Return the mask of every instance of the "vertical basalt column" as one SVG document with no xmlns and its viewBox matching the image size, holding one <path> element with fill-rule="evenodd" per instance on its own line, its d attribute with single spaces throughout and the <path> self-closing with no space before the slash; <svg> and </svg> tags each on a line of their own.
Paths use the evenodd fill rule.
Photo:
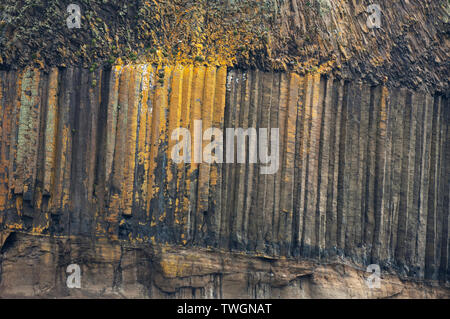
<svg viewBox="0 0 450 319">
<path fill-rule="evenodd" d="M 338 254 L 346 256 L 361 264 L 378 263 L 407 275 L 448 282 L 449 246 L 449 108 L 447 95 L 380 86 L 372 86 L 360 81 L 344 81 L 328 75 L 265 72 L 179 64 L 174 66 L 126 65 L 92 72 L 79 68 L 54 68 L 46 72 L 30 68 L 22 71 L 0 71 L 0 222 L 3 228 L 41 234 L 64 235 L 88 235 L 141 242 L 218 247 L 269 256 L 301 256 L 322 259 Z M 263 174 L 259 145 L 253 148 L 246 137 L 244 163 L 238 162 L 238 146 L 226 136 L 226 128 L 255 129 L 260 139 L 259 129 L 279 129 L 279 169 L 273 174 Z M 211 141 L 203 140 L 203 135 L 211 126 L 224 132 L 224 163 L 207 163 L 202 156 Z M 171 151 L 179 141 L 171 139 L 173 131 L 181 126 L 191 133 L 190 163 L 174 163 Z M 250 154 L 256 155 L 257 163 L 249 163 Z M 203 128 L 193 125 L 201 119 Z M 233 149 L 233 156 L 226 156 Z"/>
</svg>

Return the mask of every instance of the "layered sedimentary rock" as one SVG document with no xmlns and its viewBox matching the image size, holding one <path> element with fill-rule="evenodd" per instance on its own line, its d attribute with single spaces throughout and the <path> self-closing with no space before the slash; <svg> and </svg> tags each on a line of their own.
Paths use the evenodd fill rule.
<svg viewBox="0 0 450 319">
<path fill-rule="evenodd" d="M 450 181 L 448 3 L 437 1 L 379 1 L 382 9 L 382 28 L 370 30 L 366 24 L 368 1 L 191 1 L 81 1 L 81 29 L 66 29 L 66 8 L 70 1 L 3 1 L 0 5 L 0 297 L 142 297 L 235 298 L 407 297 L 449 298 L 450 267 L 449 214 Z M 269 149 L 279 157 L 279 167 L 274 174 L 264 174 L 265 163 L 251 163 L 250 157 L 261 150 L 246 143 L 245 163 L 220 163 L 195 162 L 195 158 L 210 142 L 201 141 L 190 154 L 191 163 L 175 163 L 171 153 L 178 141 L 171 138 L 175 128 L 186 128 L 194 137 L 197 133 L 195 123 L 202 120 L 202 133 L 208 128 L 279 129 L 279 150 Z M 82 269 L 82 289 L 68 289 L 66 268 L 77 263 Z M 382 272 L 382 288 L 368 289 L 366 266 L 380 264 Z M 229 139 L 225 133 L 224 154 L 230 149 Z"/>
<path fill-rule="evenodd" d="M 325 263 L 306 259 L 296 260 L 265 257 L 214 249 L 195 248 L 161 245 L 152 245 L 126 242 L 116 243 L 102 239 L 94 241 L 88 238 L 61 238 L 31 235 L 17 233 L 9 238 L 3 250 L 1 296 L 7 297 L 88 298 L 286 298 L 448 298 L 448 289 L 417 280 L 400 279 L 395 274 L 383 273 L 379 289 L 368 289 L 367 282 L 369 274 L 363 269 L 350 264 L 341 259 Z M 67 266 L 74 263 L 81 266 L 81 288 L 69 289 L 66 283 L 68 277 Z"/>
</svg>

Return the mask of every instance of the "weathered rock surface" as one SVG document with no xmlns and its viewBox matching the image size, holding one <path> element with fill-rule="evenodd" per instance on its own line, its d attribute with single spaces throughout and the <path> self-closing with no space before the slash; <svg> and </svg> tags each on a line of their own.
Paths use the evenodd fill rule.
<svg viewBox="0 0 450 319">
<path fill-rule="evenodd" d="M 119 59 L 140 63 L 172 64 L 179 62 L 226 66 L 253 67 L 264 70 L 292 70 L 301 74 L 317 69 L 332 71 L 337 75 L 347 79 L 364 78 L 368 83 L 381 84 L 385 81 L 408 88 L 430 88 L 434 91 L 447 92 L 449 88 L 448 78 L 449 60 L 449 3 L 444 0 L 376 0 L 382 11 L 382 28 L 370 30 L 366 24 L 370 14 L 366 10 L 373 0 L 236 0 L 125 1 L 119 0 L 93 1 L 1 0 L 0 5 L 0 68 L 14 69 L 32 65 L 47 68 L 51 67 L 82 66 L 87 69 L 115 63 Z M 69 15 L 66 8 L 74 2 L 81 7 L 81 29 L 69 29 L 65 23 Z"/>
<path fill-rule="evenodd" d="M 177 247 L 164 245 L 149 245 L 113 242 L 102 240 L 93 241 L 86 238 L 53 238 L 46 236 L 33 236 L 20 233 L 12 233 L 2 250 L 1 269 L 0 296 L 8 298 L 22 297 L 47 298 L 246 298 L 449 298 L 448 289 L 422 282 L 405 279 L 400 280 L 395 274 L 383 273 L 380 289 L 368 289 L 366 282 L 368 275 L 363 269 L 359 269 L 339 259 L 326 263 L 310 260 L 279 259 L 211 249 Z M 81 266 L 81 289 L 68 289 L 66 285 L 66 267 L 74 262 Z"/>
<path fill-rule="evenodd" d="M 41 25 L 36 12 L 41 12 L 42 22 L 65 23 L 51 18 L 65 9 L 63 2 L 46 7 L 40 1 L 2 2 L 0 56 L 0 297 L 257 297 L 315 298 L 326 297 L 449 297 L 450 267 L 449 217 L 450 205 L 450 114 L 448 80 L 448 6 L 437 1 L 382 1 L 384 28 L 369 31 L 366 26 L 365 1 L 292 1 L 276 1 L 276 18 L 262 17 L 254 28 L 233 28 L 233 20 L 206 18 L 206 12 L 233 12 L 229 19 L 245 20 L 249 9 L 220 2 L 217 9 L 202 1 L 136 3 L 118 11 L 120 18 L 106 22 L 119 4 L 113 1 L 101 11 L 95 2 L 84 21 L 90 23 L 92 34 L 83 29 L 81 39 L 74 39 L 72 30 Z M 174 128 L 185 127 L 194 135 L 194 121 L 203 120 L 203 128 L 280 128 L 279 170 L 273 175 L 261 175 L 264 164 L 175 164 L 170 156 L 176 141 L 170 139 Z M 112 44 L 119 52 L 132 45 L 145 47 L 147 39 L 156 51 L 150 54 L 133 52 L 132 64 L 102 65 Z M 83 289 L 68 289 L 65 284 L 67 265 L 77 262 L 83 269 Z M 381 289 L 368 289 L 364 281 L 366 265 L 380 264 L 384 276 Z M 175 28 L 172 13 L 180 13 L 180 24 Z M 93 44 L 99 34 L 104 34 L 106 43 Z M 91 51 L 83 43 L 80 55 L 76 49 L 82 41 L 91 43 Z M 40 28 L 54 32 L 38 36 Z M 184 41 L 190 45 L 176 47 L 172 44 Z M 25 4 L 22 14 L 14 8 Z M 47 46 L 49 39 L 54 38 L 54 46 Z M 270 29 L 256 37 L 268 25 Z"/>
</svg>

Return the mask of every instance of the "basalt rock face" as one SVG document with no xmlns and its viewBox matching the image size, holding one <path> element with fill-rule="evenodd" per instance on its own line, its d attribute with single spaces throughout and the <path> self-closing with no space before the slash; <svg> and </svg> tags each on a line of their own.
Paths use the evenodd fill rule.
<svg viewBox="0 0 450 319">
<path fill-rule="evenodd" d="M 443 7 L 432 2 L 403 2 L 401 11 L 384 2 L 386 22 L 397 17 L 398 25 L 388 24 L 391 37 L 377 38 L 376 34 L 387 30 L 366 31 L 362 4 L 319 1 L 310 13 L 303 1 L 290 1 L 277 7 L 279 25 L 273 22 L 273 52 L 236 50 L 242 38 L 225 52 L 221 46 L 196 46 L 203 53 L 215 51 L 209 58 L 190 60 L 187 50 L 176 56 L 141 57 L 148 62 L 86 68 L 84 58 L 69 60 L 74 56 L 57 54 L 40 67 L 30 66 L 27 53 L 22 60 L 11 54 L 11 44 L 1 48 L 4 62 L 0 77 L 0 297 L 138 297 L 235 298 L 407 297 L 448 298 L 450 277 L 449 203 L 450 189 L 450 108 L 448 98 L 448 40 L 443 27 L 448 25 Z M 212 126 L 226 133 L 226 128 L 279 128 L 279 149 L 270 148 L 269 153 L 278 154 L 279 164 L 274 174 L 262 174 L 268 163 L 250 163 L 250 154 L 262 151 L 247 144 L 244 163 L 194 163 L 196 151 L 203 151 L 210 141 L 203 141 L 190 152 L 191 163 L 174 163 L 172 152 L 178 141 L 171 138 L 175 128 L 186 128 L 193 138 Z M 74 263 L 82 268 L 82 289 L 68 289 L 66 267 Z M 381 289 L 368 289 L 366 267 L 372 263 L 382 266 Z M 303 26 L 317 16 L 316 40 L 307 45 Z M 323 36 L 333 30 L 329 23 L 352 29 L 341 34 L 342 43 Z M 0 31 L 20 36 L 31 36 L 22 29 L 9 27 Z M 422 18 L 403 30 L 404 20 Z M 313 61 L 317 49 L 329 57 Z M 291 44 L 283 56 L 282 45 L 288 36 Z M 303 38 L 304 51 L 291 43 Z M 195 123 L 201 119 L 203 128 L 197 133 Z M 224 154 L 230 149 L 225 133 Z M 373 49 L 362 52 L 358 49 L 365 45 Z M 161 47 L 170 45 L 157 37 Z M 373 51 L 377 42 L 381 51 Z M 442 41 L 441 48 L 432 41 Z"/>
<path fill-rule="evenodd" d="M 4 228 L 13 231 L 49 236 L 38 240 L 44 251 L 53 257 L 46 264 L 61 267 L 61 261 L 70 259 L 58 250 L 60 238 L 90 238 L 92 247 L 77 247 L 77 241 L 69 246 L 67 254 L 72 255 L 71 249 L 86 251 L 87 256 L 79 255 L 82 264 L 95 262 L 97 242 L 112 241 L 104 249 L 125 249 L 127 243 L 153 247 L 163 244 L 175 246 L 211 248 L 236 251 L 275 260 L 283 258 L 302 264 L 308 258 L 321 262 L 347 259 L 354 265 L 380 264 L 385 271 L 419 280 L 439 281 L 444 287 L 449 280 L 448 223 L 450 151 L 448 99 L 444 96 L 393 88 L 370 86 L 361 82 L 346 82 L 321 74 L 302 76 L 292 73 L 275 73 L 197 66 L 154 67 L 147 65 L 130 65 L 92 73 L 84 69 L 52 69 L 49 74 L 33 69 L 22 72 L 2 72 L 2 174 L 1 222 Z M 176 142 L 170 138 L 174 129 L 181 126 L 194 131 L 194 120 L 202 120 L 203 128 L 279 128 L 279 170 L 274 174 L 262 174 L 263 163 L 175 164 L 170 154 Z M 8 255 L 17 255 L 13 245 L 4 249 L 3 276 L 5 287 L 11 267 Z M 190 266 L 184 267 L 174 260 L 175 277 L 190 277 Z M 136 262 L 115 256 L 112 262 Z M 172 263 L 163 255 L 157 254 L 163 263 Z"/>
</svg>

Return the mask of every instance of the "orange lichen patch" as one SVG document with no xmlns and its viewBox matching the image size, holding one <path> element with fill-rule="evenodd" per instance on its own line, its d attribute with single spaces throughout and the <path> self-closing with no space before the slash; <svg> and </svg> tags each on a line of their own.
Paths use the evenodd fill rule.
<svg viewBox="0 0 450 319">
<path fill-rule="evenodd" d="M 8 224 L 7 227 L 9 230 L 23 230 L 23 225 L 18 223 L 12 223 L 14 224 Z"/>
<path fill-rule="evenodd" d="M 169 278 L 182 277 L 186 275 L 190 268 L 188 267 L 192 264 L 191 263 L 185 262 L 183 258 L 173 255 L 167 255 L 160 263 L 163 274 L 166 278 Z"/>
<path fill-rule="evenodd" d="M 337 61 L 331 60 L 319 65 L 318 70 L 319 73 L 322 74 L 327 74 L 331 72 L 335 66 Z"/>
<path fill-rule="evenodd" d="M 40 226 L 34 227 L 33 228 L 31 232 L 33 234 L 42 234 L 44 230 L 48 229 L 49 224 L 48 224 L 44 226 Z"/>
<path fill-rule="evenodd" d="M 147 1 L 139 11 L 138 32 L 141 43 L 152 43 L 143 54 L 138 55 L 141 62 L 149 62 L 159 64 L 174 64 L 178 62 L 183 64 L 204 63 L 214 66 L 219 65 L 230 66 L 237 62 L 236 56 L 240 55 L 247 58 L 251 55 L 250 51 L 265 50 L 264 39 L 269 33 L 269 23 L 264 25 L 263 21 L 267 21 L 272 18 L 274 8 L 266 6 L 258 1 L 251 1 L 247 3 L 241 3 L 238 7 L 234 4 L 223 5 L 204 1 L 190 2 L 192 1 L 171 2 Z M 161 33 L 156 31 L 161 29 Z"/>
<path fill-rule="evenodd" d="M 371 58 L 370 61 L 371 64 L 376 67 L 382 66 L 385 61 L 385 58 L 381 56 L 375 56 Z"/>
</svg>

